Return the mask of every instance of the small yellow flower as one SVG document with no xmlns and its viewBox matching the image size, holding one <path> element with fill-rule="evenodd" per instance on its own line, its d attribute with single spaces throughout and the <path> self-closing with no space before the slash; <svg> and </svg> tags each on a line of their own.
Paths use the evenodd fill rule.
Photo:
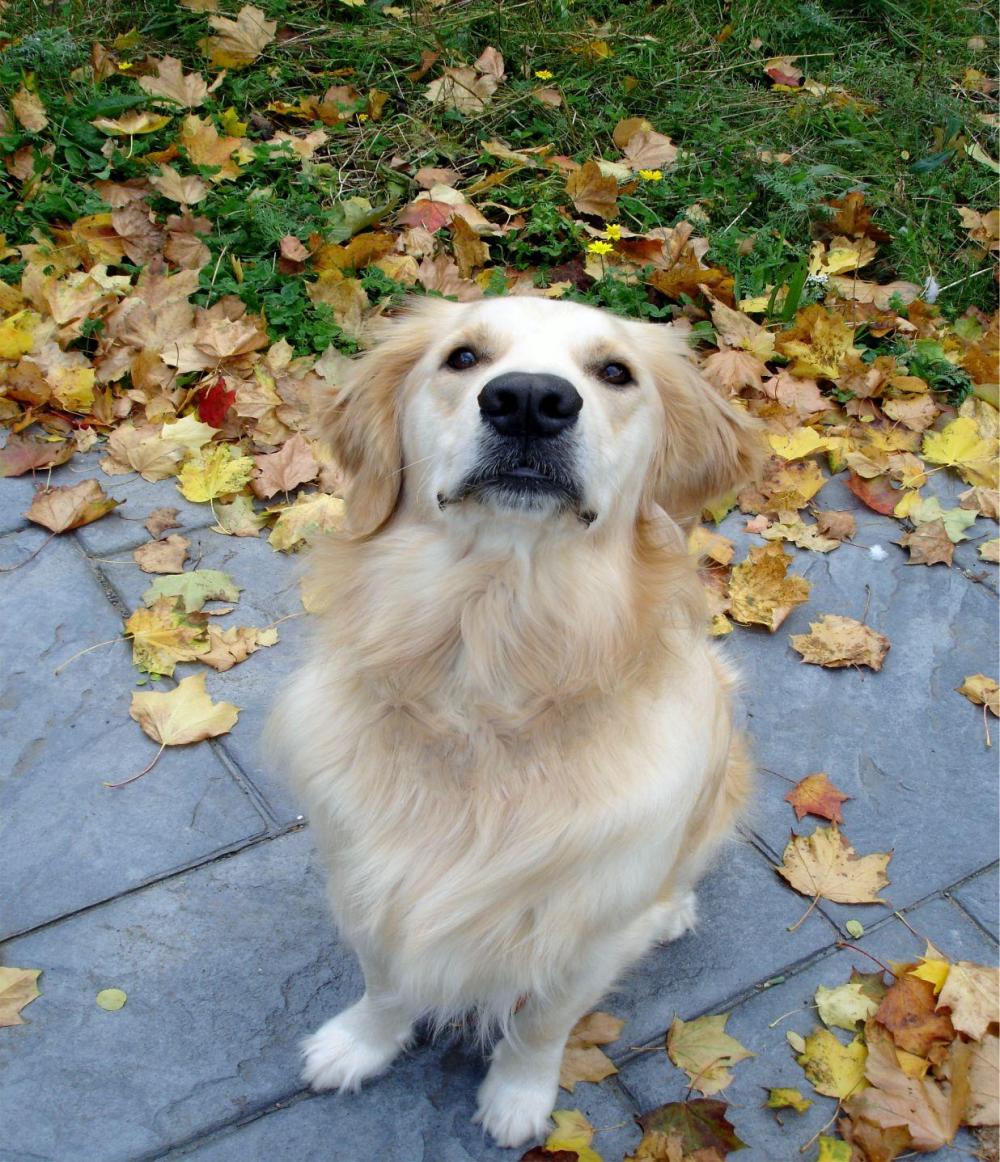
<svg viewBox="0 0 1000 1162">
<path fill-rule="evenodd" d="M 663 177 L 662 171 L 656 170 L 641 169 L 639 172 L 639 176 L 645 181 L 656 182 L 662 181 Z"/>
<path fill-rule="evenodd" d="M 593 254 L 602 256 L 612 252 L 614 248 L 609 242 L 601 241 L 593 241 L 587 247 L 588 252 Z"/>
<path fill-rule="evenodd" d="M 357 120 L 359 123 L 363 123 L 370 119 L 368 113 L 357 113 Z"/>
<path fill-rule="evenodd" d="M 133 68 L 134 66 L 133 62 L 129 61 L 120 61 L 117 65 L 118 71 L 127 71 Z"/>
<path fill-rule="evenodd" d="M 622 236 L 620 226 L 616 224 L 608 225 L 604 233 L 605 238 L 614 241 L 620 240 Z"/>
<path fill-rule="evenodd" d="M 538 80 L 547 81 L 553 79 L 554 74 L 550 70 L 545 69 L 535 71 L 534 75 Z"/>
</svg>

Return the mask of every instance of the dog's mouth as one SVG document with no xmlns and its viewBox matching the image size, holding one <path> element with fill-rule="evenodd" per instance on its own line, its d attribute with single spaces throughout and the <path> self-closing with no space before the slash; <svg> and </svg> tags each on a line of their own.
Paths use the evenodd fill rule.
<svg viewBox="0 0 1000 1162">
<path fill-rule="evenodd" d="M 490 501 L 502 507 L 523 510 L 553 509 L 558 512 L 572 511 L 588 526 L 595 518 L 595 514 L 584 510 L 581 486 L 572 468 L 570 452 L 556 440 L 516 442 L 517 447 L 507 447 L 495 440 L 483 449 L 479 463 L 451 494 L 438 494 L 440 508 L 467 500 Z"/>
</svg>

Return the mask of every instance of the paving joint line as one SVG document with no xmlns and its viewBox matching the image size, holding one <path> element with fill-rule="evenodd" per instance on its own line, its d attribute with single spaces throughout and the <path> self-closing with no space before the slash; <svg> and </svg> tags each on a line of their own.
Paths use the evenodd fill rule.
<svg viewBox="0 0 1000 1162">
<path fill-rule="evenodd" d="M 70 911 L 0 937 L 0 942 L 6 943 L 32 935 L 132 896 L 196 870 L 230 859 L 249 849 L 281 838 L 305 828 L 305 822 L 295 822 L 272 834 L 264 829 L 254 835 L 234 842 L 175 867 L 164 873 L 158 873 L 130 886 L 115 894 L 86 904 Z"/>
<path fill-rule="evenodd" d="M 284 826 L 271 808 L 264 794 L 251 777 L 247 775 L 218 738 L 207 740 L 210 749 L 227 773 L 261 817 L 269 834 L 279 834 Z M 305 820 L 301 818 L 295 823 L 301 823 Z"/>
</svg>

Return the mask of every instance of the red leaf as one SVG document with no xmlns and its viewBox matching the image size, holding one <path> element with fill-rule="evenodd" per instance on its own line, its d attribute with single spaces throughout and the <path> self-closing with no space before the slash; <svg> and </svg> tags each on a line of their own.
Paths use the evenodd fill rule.
<svg viewBox="0 0 1000 1162">
<path fill-rule="evenodd" d="M 884 515 L 892 515 L 901 493 L 891 485 L 888 477 L 880 475 L 867 480 L 850 471 L 846 481 L 847 487 L 869 508 Z"/>
<path fill-rule="evenodd" d="M 455 215 L 455 206 L 450 203 L 435 201 L 428 199 L 418 199 L 407 206 L 397 215 L 397 221 L 402 225 L 413 227 L 422 227 L 432 233 L 448 224 Z"/>
<path fill-rule="evenodd" d="M 228 409 L 234 404 L 237 394 L 235 389 L 227 390 L 225 378 L 220 375 L 215 384 L 201 392 L 198 404 L 198 415 L 200 420 L 216 428 L 222 428 Z"/>
</svg>

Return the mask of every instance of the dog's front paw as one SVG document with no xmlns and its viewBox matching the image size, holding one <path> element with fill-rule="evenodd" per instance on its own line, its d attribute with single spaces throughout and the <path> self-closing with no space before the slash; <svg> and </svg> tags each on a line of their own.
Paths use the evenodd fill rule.
<svg viewBox="0 0 1000 1162">
<path fill-rule="evenodd" d="M 548 1120 L 557 1096 L 557 1087 L 542 1085 L 531 1079 L 518 1079 L 506 1076 L 492 1067 L 479 1091 L 477 1112 L 474 1119 L 501 1147 L 513 1147 L 521 1145 L 530 1140 L 544 1137 L 548 1127 Z"/>
<path fill-rule="evenodd" d="M 366 1016 L 364 1002 L 360 1002 L 324 1024 L 302 1043 L 305 1061 L 302 1073 L 302 1080 L 314 1090 L 344 1089 L 357 1090 L 363 1081 L 384 1071 L 400 1051 L 401 1043 L 399 1039 L 381 1033 Z"/>
<path fill-rule="evenodd" d="M 695 892 L 688 891 L 669 904 L 663 906 L 663 915 L 658 927 L 657 939 L 664 943 L 678 939 L 695 928 L 697 923 L 697 902 Z"/>
</svg>

